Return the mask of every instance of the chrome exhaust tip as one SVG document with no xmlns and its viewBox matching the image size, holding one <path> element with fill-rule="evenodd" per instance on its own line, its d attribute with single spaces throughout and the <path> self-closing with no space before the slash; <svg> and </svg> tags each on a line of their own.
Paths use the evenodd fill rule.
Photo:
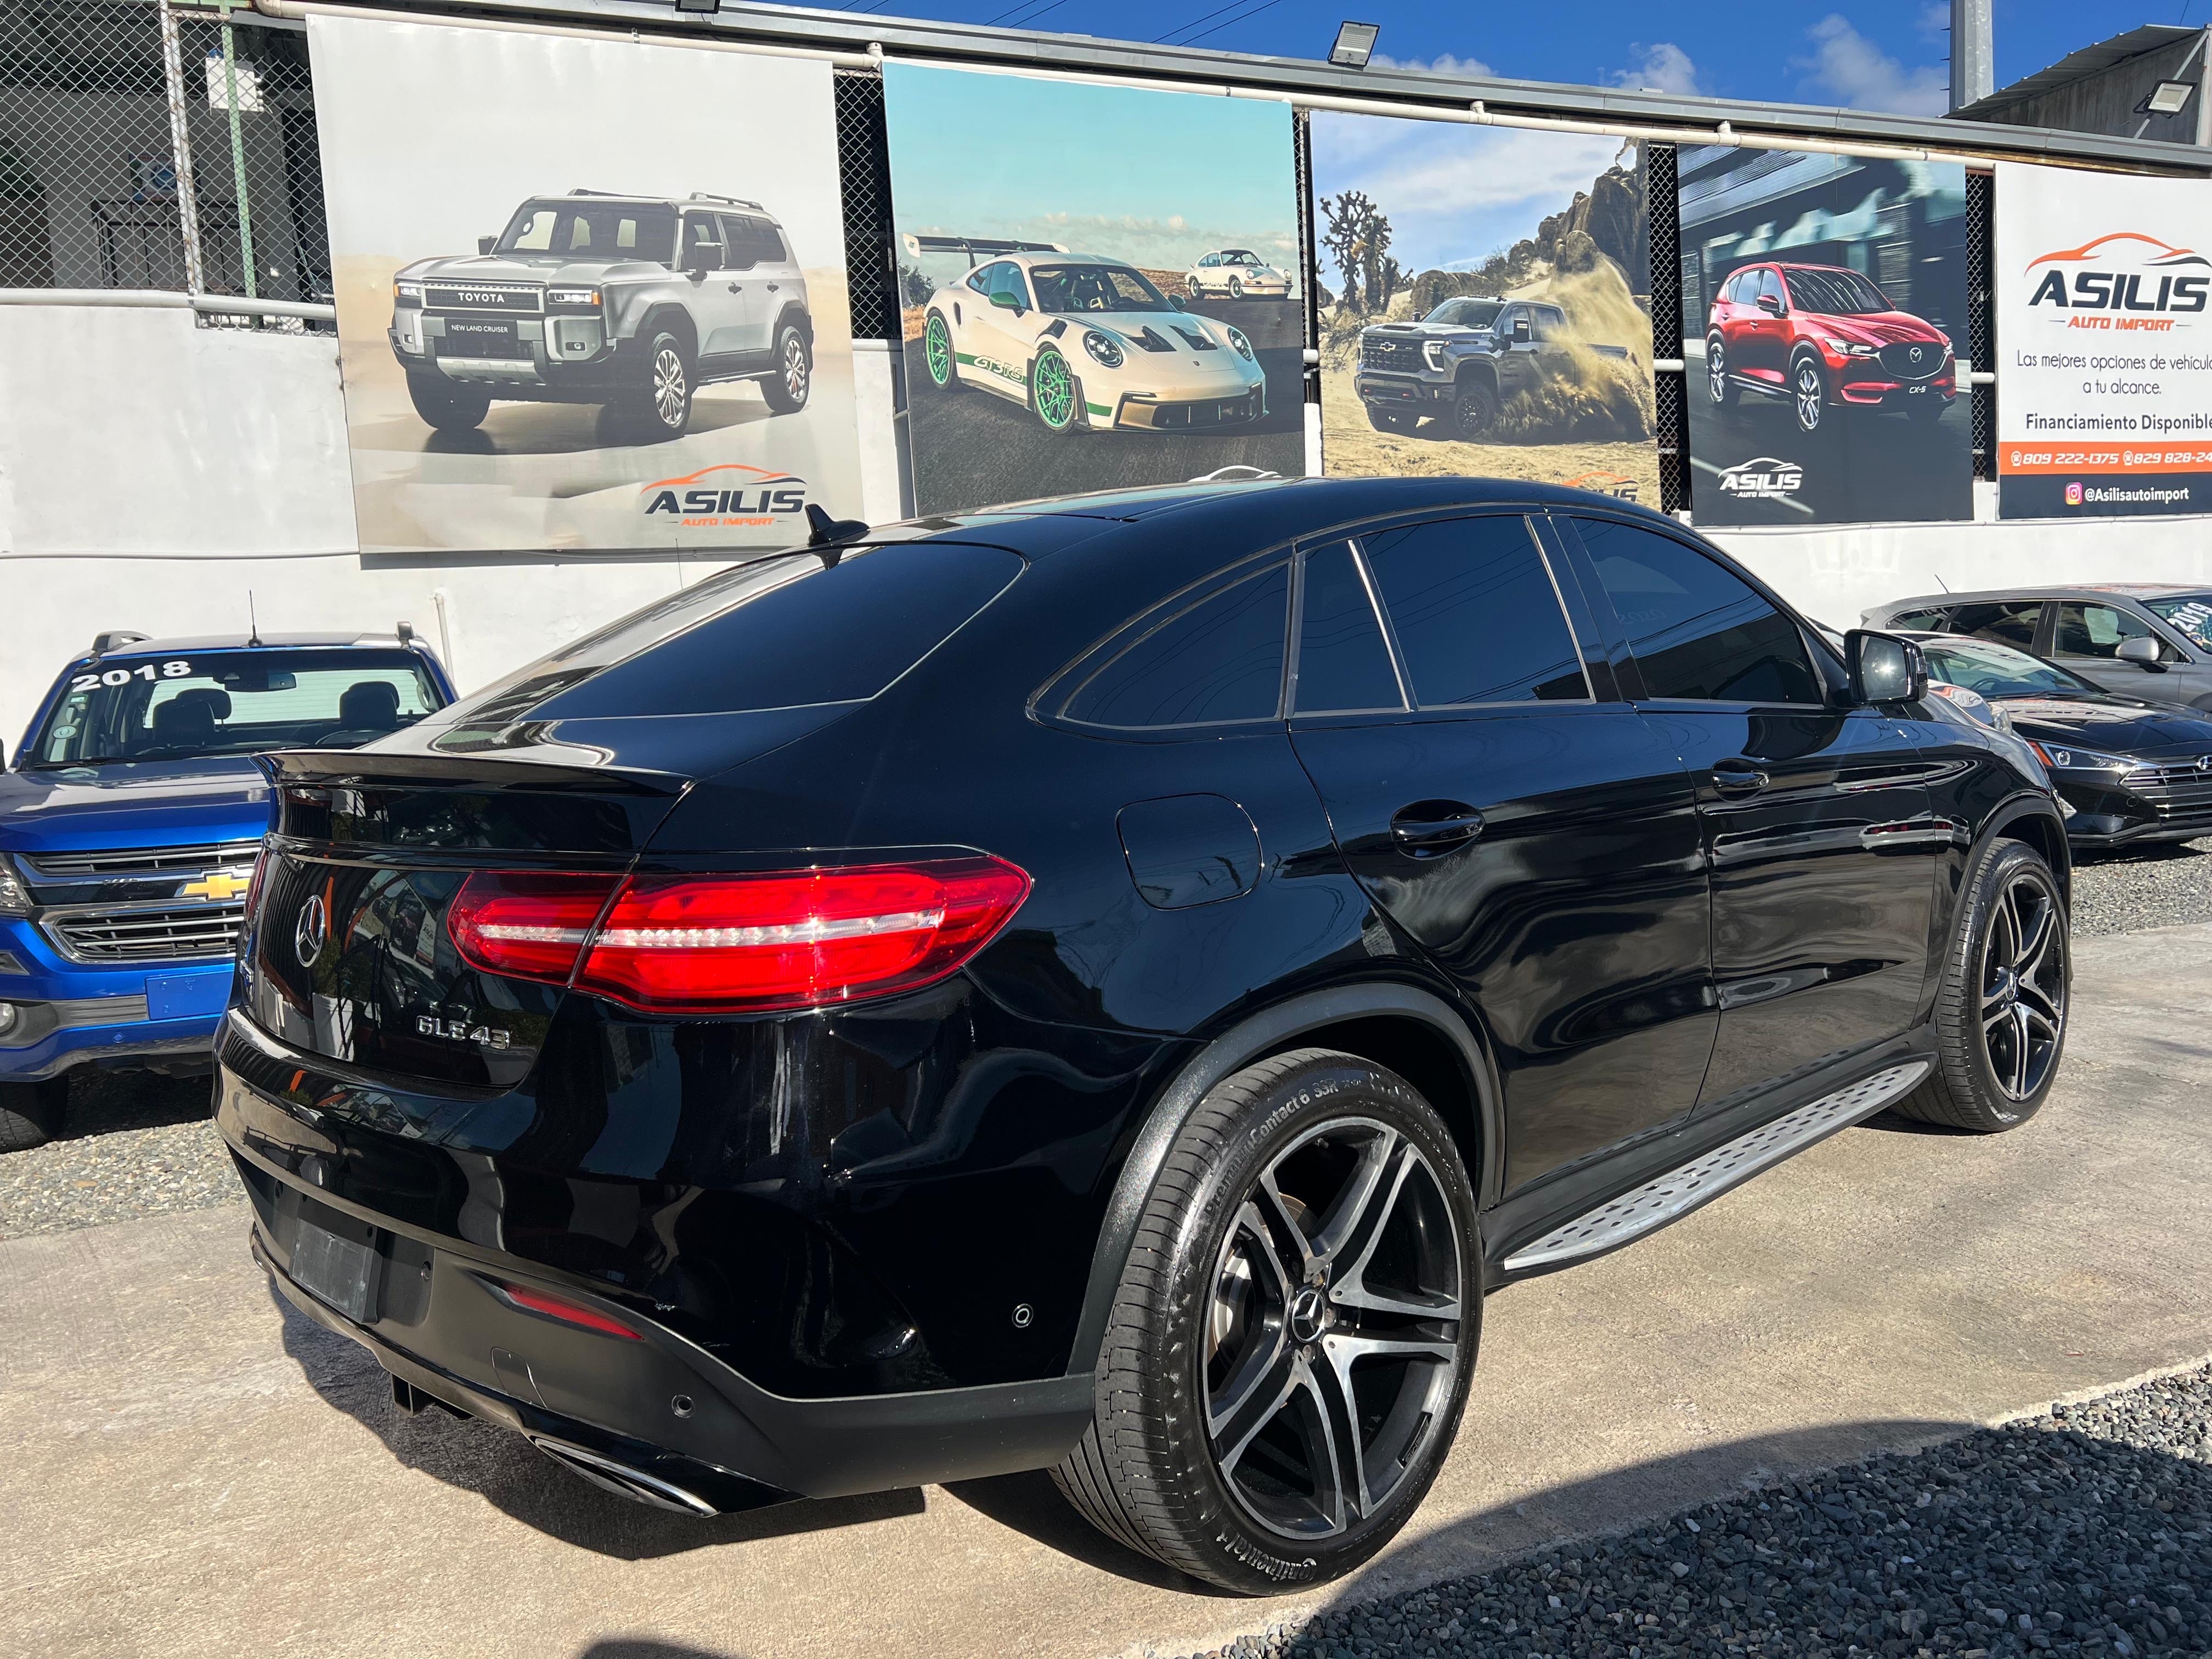
<svg viewBox="0 0 2212 1659">
<path fill-rule="evenodd" d="M 673 1483 L 586 1448 L 533 1434 L 526 1437 L 538 1449 L 581 1479 L 615 1495 L 655 1508 L 697 1518 L 714 1518 L 722 1512 L 707 1499 Z"/>
</svg>

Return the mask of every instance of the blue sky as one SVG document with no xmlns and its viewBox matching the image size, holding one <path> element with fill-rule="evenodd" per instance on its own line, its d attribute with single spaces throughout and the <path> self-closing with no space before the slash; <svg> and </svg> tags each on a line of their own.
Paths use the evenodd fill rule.
<svg viewBox="0 0 2212 1659">
<path fill-rule="evenodd" d="M 1123 0 L 1110 9 L 1069 0 L 855 0 L 848 9 L 1147 40 L 1165 37 L 1230 50 L 1319 58 L 1325 55 L 1338 22 L 1349 15 L 1381 24 L 1380 52 L 1404 63 L 1464 64 L 1470 72 L 1580 83 L 1657 87 L 1729 97 L 1832 104 L 1899 112 L 1942 112 L 1948 79 L 1948 6 L 1940 0 L 1841 0 L 1834 5 L 1657 6 L 1646 0 L 1588 0 L 1583 3 L 1442 6 L 1407 0 Z M 2147 22 L 2212 22 L 2212 0 L 1995 0 L 1997 82 L 2001 84 L 2033 72 L 2073 50 Z"/>
<path fill-rule="evenodd" d="M 886 67 L 886 112 L 897 228 L 1052 242 L 1160 270 L 1185 267 L 1202 253 L 1226 246 L 1250 247 L 1269 259 L 1295 264 L 1297 246 L 1290 109 L 1285 105 L 892 64 Z M 966 262 L 950 255 L 956 273 Z"/>
</svg>

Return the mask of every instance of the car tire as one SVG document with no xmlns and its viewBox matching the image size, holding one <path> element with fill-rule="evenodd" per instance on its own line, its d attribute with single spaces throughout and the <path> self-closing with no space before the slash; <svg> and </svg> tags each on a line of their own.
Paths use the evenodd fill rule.
<svg viewBox="0 0 2212 1659">
<path fill-rule="evenodd" d="M 1373 427 L 1379 430 L 1398 433 L 1411 433 L 1417 426 L 1421 416 L 1411 411 L 1368 405 L 1367 413 Z"/>
<path fill-rule="evenodd" d="M 459 432 L 477 428 L 488 414 L 491 401 L 489 393 L 457 384 L 437 374 L 411 371 L 406 376 L 408 389 L 414 408 L 424 422 L 439 432 Z"/>
<path fill-rule="evenodd" d="M 802 331 L 794 324 L 786 324 L 779 330 L 776 344 L 776 369 L 761 381 L 764 398 L 770 410 L 778 414 L 795 413 L 805 408 L 811 392 L 812 365 L 811 346 Z"/>
<path fill-rule="evenodd" d="M 1082 393 L 1079 381 L 1066 357 L 1055 348 L 1048 344 L 1040 349 L 1029 370 L 1029 402 L 1033 411 L 1050 433 L 1064 434 L 1081 430 Z"/>
<path fill-rule="evenodd" d="M 1725 346 L 1720 336 L 1716 334 L 1709 337 L 1706 347 L 1707 386 L 1710 403 L 1717 410 L 1727 410 L 1735 402 L 1736 388 L 1729 376 Z"/>
<path fill-rule="evenodd" d="M 957 353 L 952 342 L 950 327 L 940 311 L 932 310 L 927 315 L 923 333 L 925 368 L 933 384 L 944 390 L 955 392 L 965 388 L 958 371 Z"/>
<path fill-rule="evenodd" d="M 0 1154 L 20 1151 L 42 1145 L 60 1132 L 66 1116 L 68 1083 L 65 1075 L 33 1083 L 0 1083 Z"/>
<path fill-rule="evenodd" d="M 1818 362 L 1810 354 L 1802 354 L 1790 364 L 1789 390 L 1791 406 L 1799 430 L 1808 436 L 1817 433 L 1822 424 L 1826 402 L 1826 383 Z"/>
<path fill-rule="evenodd" d="M 1916 1121 L 1986 1134 L 2014 1128 L 2035 1115 L 2048 1097 L 2063 1056 L 2070 994 L 2069 919 L 2057 881 L 2043 856 L 2022 842 L 2000 839 L 1991 843 L 1966 889 L 1961 912 L 1945 961 L 1933 1019 L 1939 1048 L 1934 1072 L 1893 1109 Z"/>
<path fill-rule="evenodd" d="M 1227 285 L 1227 297 L 1233 301 L 1241 301 L 1243 297 L 1243 289 L 1240 278 L 1233 276 L 1229 279 Z"/>
<path fill-rule="evenodd" d="M 1476 378 L 1462 380 L 1457 387 L 1451 422 L 1455 437 L 1467 441 L 1478 441 L 1486 437 L 1497 419 L 1499 406 L 1496 392 L 1486 381 Z"/>
<path fill-rule="evenodd" d="M 1419 1504 L 1448 1450 L 1461 1416 L 1477 1351 L 1482 1292 L 1474 1195 L 1453 1137 L 1417 1090 L 1390 1071 L 1348 1054 L 1310 1048 L 1263 1060 L 1215 1085 L 1178 1130 L 1148 1198 L 1115 1296 L 1098 1364 L 1094 1420 L 1054 1476 L 1071 1504 L 1108 1535 L 1193 1577 L 1236 1593 L 1267 1594 L 1339 1577 L 1382 1550 Z"/>
<path fill-rule="evenodd" d="M 663 330 L 650 337 L 637 368 L 629 412 L 652 438 L 665 441 L 681 436 L 688 428 L 696 384 L 696 370 L 691 354 L 677 335 Z"/>
</svg>

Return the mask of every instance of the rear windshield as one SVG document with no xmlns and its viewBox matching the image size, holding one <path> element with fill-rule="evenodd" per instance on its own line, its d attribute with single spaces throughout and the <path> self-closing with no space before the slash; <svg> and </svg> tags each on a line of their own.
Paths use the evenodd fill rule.
<svg viewBox="0 0 2212 1659">
<path fill-rule="evenodd" d="M 570 719 L 739 712 L 864 700 L 877 695 L 996 597 L 1023 568 L 1019 556 L 994 546 L 930 542 L 848 549 L 833 568 L 813 551 L 772 555 L 732 568 L 571 644 L 461 702 L 453 712 L 456 723 L 478 728 L 521 718 Z"/>
<path fill-rule="evenodd" d="M 246 754 L 279 748 L 359 746 L 421 719 L 444 702 L 419 657 L 404 650 L 335 649 L 185 652 L 108 658 L 69 677 L 65 690 L 22 754 L 26 769 Z"/>
</svg>

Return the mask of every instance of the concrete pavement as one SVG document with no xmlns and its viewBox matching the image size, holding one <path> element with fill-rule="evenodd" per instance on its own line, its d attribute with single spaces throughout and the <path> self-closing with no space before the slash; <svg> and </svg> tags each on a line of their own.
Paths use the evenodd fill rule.
<svg viewBox="0 0 2212 1659">
<path fill-rule="evenodd" d="M 1036 1475 L 768 1511 L 703 1525 L 633 1507 L 586 1487 L 501 1431 L 392 1410 L 382 1375 L 358 1350 L 281 1309 L 246 1257 L 242 1206 L 0 1244 L 0 1653 L 121 1656 L 224 1653 L 712 1659 L 883 1652 L 1094 1656 L 1182 1651 L 1303 1607 L 1474 1570 L 1562 1535 L 1613 1528 L 1784 1472 L 1923 1443 L 1968 1425 L 2201 1357 L 2212 1345 L 2212 1138 L 2198 1079 L 2212 1073 L 2212 925 L 2079 942 L 2075 1029 L 2058 1094 L 2033 1124 L 1992 1140 L 1875 1125 L 1847 1132 L 1634 1249 L 1494 1297 L 1466 1426 L 1437 1489 L 1402 1540 L 1350 1586 L 1256 1605 L 1202 1594 L 1089 1533 Z"/>
</svg>

